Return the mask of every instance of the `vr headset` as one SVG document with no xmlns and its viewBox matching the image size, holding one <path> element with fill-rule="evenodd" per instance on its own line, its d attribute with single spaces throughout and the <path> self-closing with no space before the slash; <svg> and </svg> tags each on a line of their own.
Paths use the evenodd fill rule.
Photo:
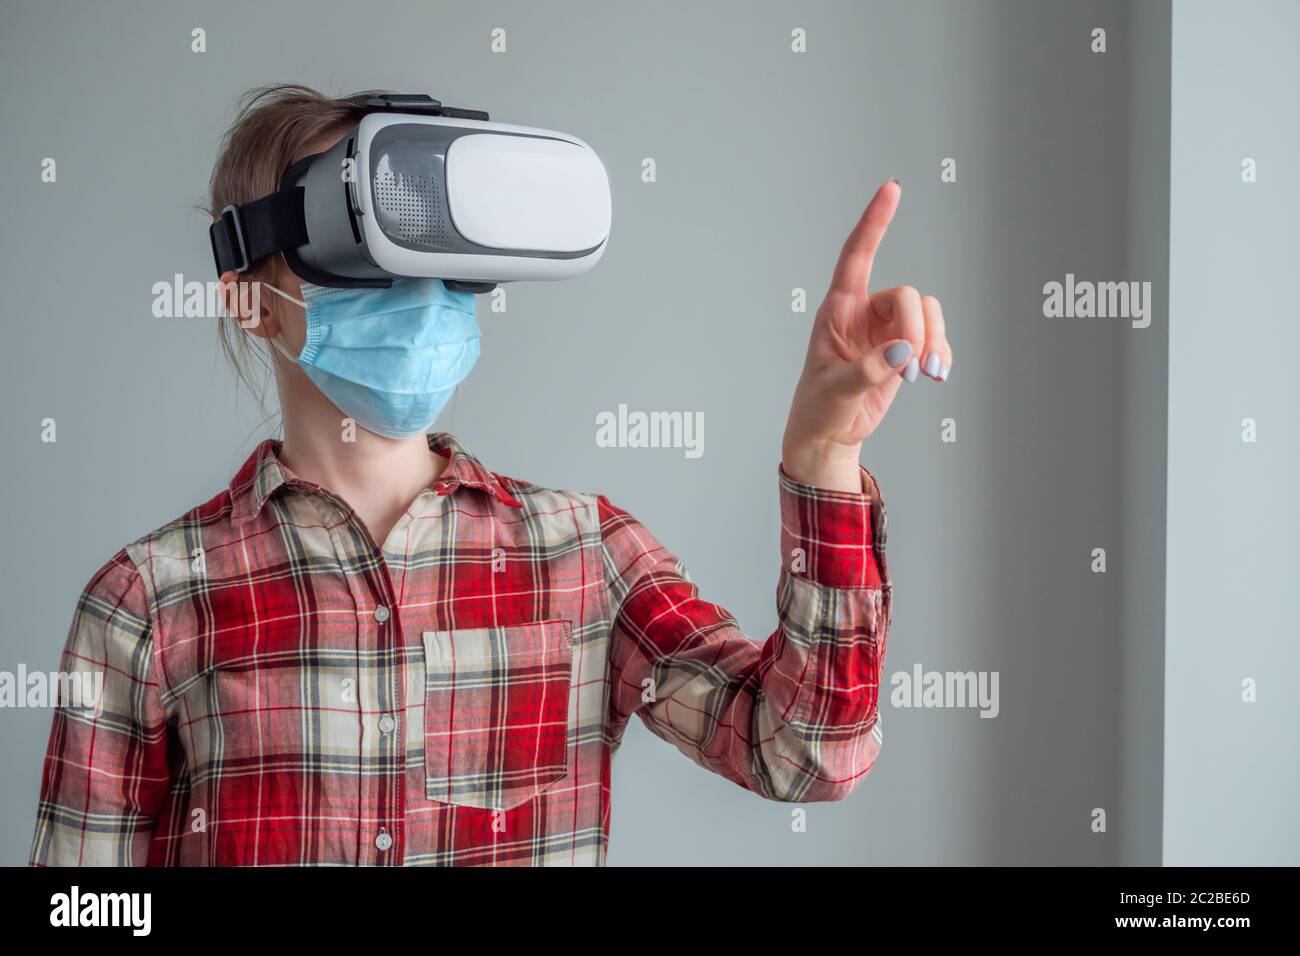
<svg viewBox="0 0 1300 956">
<path fill-rule="evenodd" d="M 601 259 L 608 239 L 612 215 L 609 181 L 601 160 L 585 142 L 560 132 L 490 122 L 487 112 L 446 107 L 425 94 L 383 94 L 356 101 L 368 112 L 333 148 L 294 163 L 283 175 L 279 191 L 242 206 L 228 205 L 209 231 L 217 274 L 246 272 L 264 258 L 280 252 L 299 278 L 326 287 L 389 287 L 399 277 L 439 278 L 456 291 L 485 292 L 504 281 L 564 279 L 584 273 Z"/>
</svg>

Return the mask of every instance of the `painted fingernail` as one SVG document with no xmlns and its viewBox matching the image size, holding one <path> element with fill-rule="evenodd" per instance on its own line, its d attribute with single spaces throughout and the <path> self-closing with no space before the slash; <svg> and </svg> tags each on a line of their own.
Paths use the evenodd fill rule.
<svg viewBox="0 0 1300 956">
<path fill-rule="evenodd" d="M 936 353 L 931 353 L 926 360 L 924 368 L 925 374 L 932 378 L 936 378 L 940 370 L 941 364 L 939 357 Z"/>
<path fill-rule="evenodd" d="M 910 383 L 915 382 L 919 373 L 919 362 L 913 357 L 908 363 L 903 373 L 904 380 Z"/>
<path fill-rule="evenodd" d="M 886 361 L 890 367 L 897 367 L 903 364 L 912 354 L 912 344 L 904 339 L 893 344 L 886 348 L 884 355 Z"/>
<path fill-rule="evenodd" d="M 942 365 L 938 378 L 942 381 L 946 381 L 948 378 L 951 365 L 946 363 Z"/>
</svg>

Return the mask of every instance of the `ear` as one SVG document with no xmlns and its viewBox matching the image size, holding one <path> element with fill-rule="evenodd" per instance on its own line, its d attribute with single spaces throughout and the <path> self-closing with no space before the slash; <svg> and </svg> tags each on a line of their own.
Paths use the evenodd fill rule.
<svg viewBox="0 0 1300 956">
<path fill-rule="evenodd" d="M 261 282 L 246 275 L 242 278 L 231 269 L 219 277 L 221 299 L 226 315 L 236 320 L 241 328 L 253 335 L 267 339 L 275 338 L 280 332 L 279 318 L 262 295 Z"/>
</svg>

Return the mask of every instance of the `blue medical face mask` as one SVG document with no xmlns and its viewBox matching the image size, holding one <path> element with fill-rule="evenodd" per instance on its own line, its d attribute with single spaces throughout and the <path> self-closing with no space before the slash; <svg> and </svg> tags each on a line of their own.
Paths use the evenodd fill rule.
<svg viewBox="0 0 1300 956">
<path fill-rule="evenodd" d="M 302 283 L 303 300 L 295 299 L 270 285 L 266 287 L 306 309 L 306 342 L 297 356 L 278 337 L 271 342 L 287 359 L 297 362 L 326 397 L 364 428 L 386 437 L 403 438 L 425 432 L 430 427 L 458 384 L 466 378 L 478 359 L 480 331 L 475 320 L 475 302 L 472 293 L 448 291 L 440 279 L 396 279 L 390 288 L 335 289 Z"/>
</svg>

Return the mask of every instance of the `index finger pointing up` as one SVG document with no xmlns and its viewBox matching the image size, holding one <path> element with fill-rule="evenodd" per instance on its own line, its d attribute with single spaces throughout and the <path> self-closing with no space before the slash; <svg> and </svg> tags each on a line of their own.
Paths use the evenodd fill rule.
<svg viewBox="0 0 1300 956">
<path fill-rule="evenodd" d="M 832 281 L 832 288 L 838 291 L 853 293 L 865 292 L 876 252 L 896 211 L 901 194 L 901 186 L 897 180 L 890 179 L 881 186 L 867 206 L 853 231 L 845 242 Z"/>
</svg>

